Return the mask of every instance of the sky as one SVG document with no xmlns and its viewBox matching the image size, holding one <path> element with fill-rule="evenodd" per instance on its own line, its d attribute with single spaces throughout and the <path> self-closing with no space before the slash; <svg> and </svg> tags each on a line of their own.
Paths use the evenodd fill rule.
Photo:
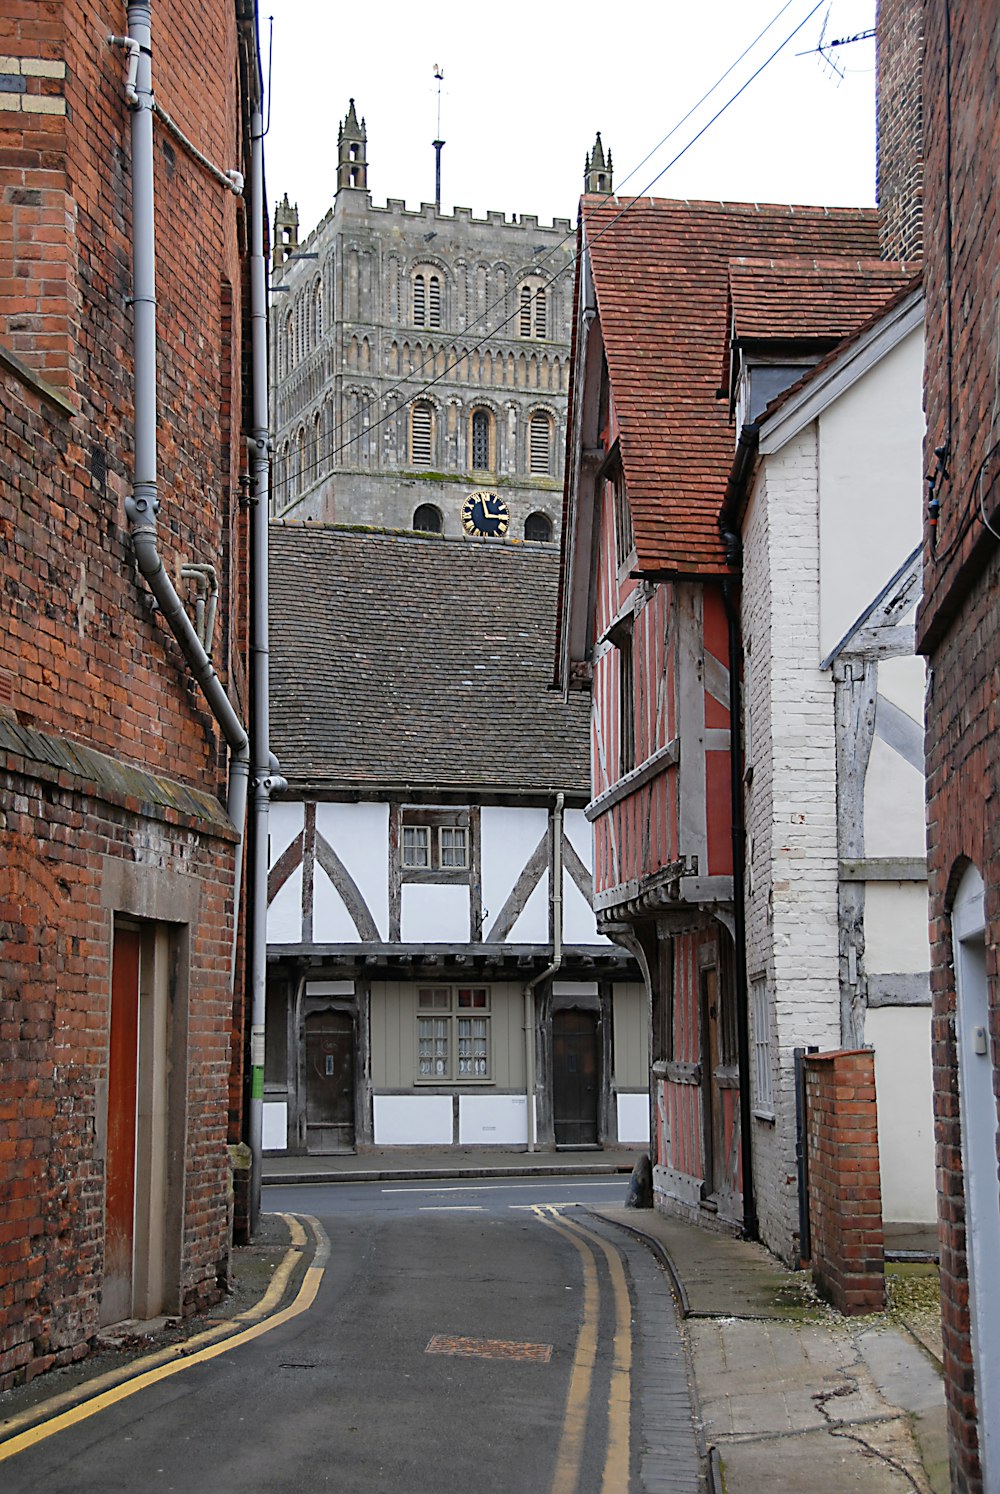
<svg viewBox="0 0 1000 1494">
<path fill-rule="evenodd" d="M 575 221 L 585 158 L 599 129 L 614 161 L 615 190 L 624 195 L 855 205 L 874 203 L 874 40 L 831 49 L 843 78 L 813 51 L 821 41 L 856 35 L 874 25 L 875 0 L 806 0 L 701 0 L 700 4 L 630 0 L 559 0 L 515 10 L 442 0 L 429 7 L 405 0 L 350 6 L 331 0 L 259 0 L 264 77 L 271 51 L 271 115 L 264 162 L 271 207 L 284 192 L 299 206 L 300 235 L 308 233 L 331 205 L 336 185 L 337 129 L 352 96 L 368 131 L 368 185 L 375 204 L 402 197 L 412 209 L 433 198 L 438 99 L 435 65 L 445 74 L 441 85 L 442 207 L 467 206 L 480 218 L 490 209 Z M 795 30 L 795 35 L 715 123 L 708 121 Z M 708 123 L 704 135 L 653 184 L 670 160 Z M 684 124 L 680 121 L 734 63 L 733 69 Z"/>
</svg>

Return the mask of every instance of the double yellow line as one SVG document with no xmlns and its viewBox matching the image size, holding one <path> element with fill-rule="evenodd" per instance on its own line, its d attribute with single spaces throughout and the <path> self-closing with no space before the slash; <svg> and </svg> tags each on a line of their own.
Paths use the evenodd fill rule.
<svg viewBox="0 0 1000 1494">
<path fill-rule="evenodd" d="M 62 1430 L 79 1423 L 150 1386 L 199 1363 L 203 1363 L 259 1337 L 309 1309 L 315 1299 L 329 1254 L 329 1240 L 319 1222 L 310 1216 L 281 1215 L 290 1230 L 290 1245 L 262 1298 L 254 1307 L 230 1320 L 163 1351 L 144 1358 L 119 1371 L 114 1371 L 57 1397 L 6 1424 L 5 1431 L 16 1431 L 0 1444 L 0 1463 Z M 296 1297 L 286 1308 L 275 1312 L 307 1240 L 300 1219 L 308 1223 L 314 1236 L 315 1250 Z M 29 1421 L 36 1423 L 18 1434 L 15 1428 Z M 40 1413 L 46 1418 L 38 1422 Z"/>
<path fill-rule="evenodd" d="M 596 1248 L 602 1252 L 608 1265 L 615 1306 L 615 1324 L 609 1394 L 606 1453 L 601 1488 L 602 1494 L 626 1494 L 629 1488 L 632 1343 L 631 1307 L 620 1255 L 598 1235 L 560 1214 L 558 1205 L 533 1206 L 533 1211 L 544 1224 L 571 1242 L 582 1258 L 584 1286 L 583 1315 L 573 1362 L 551 1494 L 576 1494 L 588 1419 L 593 1373 L 597 1355 L 599 1298 Z"/>
</svg>

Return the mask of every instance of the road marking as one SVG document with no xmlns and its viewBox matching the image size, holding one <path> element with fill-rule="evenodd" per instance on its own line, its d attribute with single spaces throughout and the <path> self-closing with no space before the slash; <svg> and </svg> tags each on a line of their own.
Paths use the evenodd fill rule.
<svg viewBox="0 0 1000 1494">
<path fill-rule="evenodd" d="M 472 1212 L 483 1211 L 483 1206 L 479 1205 L 437 1205 L 433 1206 L 419 1206 L 418 1212 Z"/>
<path fill-rule="evenodd" d="M 390 1187 L 383 1187 L 379 1191 L 384 1194 L 403 1194 L 463 1192 L 470 1192 L 532 1190 L 538 1188 L 539 1183 L 521 1183 L 509 1184 L 501 1180 L 486 1184 Z M 571 1188 L 575 1189 L 596 1188 L 611 1188 L 616 1189 L 621 1186 L 619 1179 L 590 1180 L 561 1183 L 545 1180 L 546 1189 Z"/>
<path fill-rule="evenodd" d="M 601 1494 L 620 1494 L 629 1487 L 630 1461 L 631 1381 L 632 1350 L 631 1305 L 620 1255 L 610 1244 L 575 1221 L 563 1220 L 567 1228 L 595 1241 L 607 1259 L 615 1303 L 616 1321 L 609 1395 L 607 1447 Z"/>
<path fill-rule="evenodd" d="M 583 1313 L 572 1366 L 551 1494 L 575 1494 L 578 1488 L 593 1370 L 596 1359 L 598 1314 L 598 1289 L 595 1257 L 588 1245 L 558 1221 L 557 1206 L 550 1206 L 550 1214 L 536 1206 L 535 1212 L 541 1221 L 573 1244 L 581 1256 L 584 1280 Z"/>
<path fill-rule="evenodd" d="M 175 1351 L 184 1355 L 145 1371 L 88 1399 L 0 1444 L 0 1463 L 64 1429 L 83 1421 L 152 1385 L 183 1371 L 193 1364 L 203 1363 L 259 1337 L 308 1310 L 313 1304 L 323 1277 L 330 1248 L 329 1240 L 319 1221 L 308 1215 L 299 1215 L 311 1226 L 316 1244 L 315 1254 L 294 1300 L 288 1307 L 218 1342 L 207 1344 L 194 1353 L 188 1352 L 191 1344 L 218 1336 L 219 1330 L 213 1330 L 177 1347 Z M 247 1321 L 248 1313 L 233 1321 Z M 249 1312 L 256 1315 L 260 1308 L 259 1304 Z"/>
</svg>

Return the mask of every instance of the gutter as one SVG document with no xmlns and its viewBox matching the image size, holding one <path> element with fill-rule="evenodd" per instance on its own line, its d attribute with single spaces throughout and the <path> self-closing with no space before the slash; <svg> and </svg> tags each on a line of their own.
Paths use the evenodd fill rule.
<svg viewBox="0 0 1000 1494">
<path fill-rule="evenodd" d="M 528 1152 L 535 1152 L 537 1145 L 535 1114 L 535 992 L 537 987 L 561 968 L 563 957 L 562 837 L 565 794 L 561 791 L 556 795 L 553 813 L 552 893 L 553 919 L 553 958 L 546 968 L 527 982 L 524 989 L 526 1083 Z"/>
<path fill-rule="evenodd" d="M 233 900 L 233 941 L 230 965 L 230 987 L 234 985 L 242 880 L 243 845 L 249 782 L 250 745 L 247 733 L 234 709 L 162 563 L 157 544 L 156 517 L 160 507 L 158 492 L 154 177 L 153 166 L 153 116 L 155 105 L 152 89 L 150 0 L 132 0 L 128 8 L 128 38 L 110 38 L 125 48 L 129 59 L 129 74 L 125 92 L 131 112 L 134 393 L 134 489 L 124 504 L 138 567 L 184 655 L 185 660 L 223 734 L 230 751 L 227 812 L 239 838 L 235 853 Z"/>
<path fill-rule="evenodd" d="M 741 566 L 742 554 L 741 520 L 748 482 L 757 455 L 760 427 L 759 422 L 751 422 L 741 428 L 725 494 L 718 518 L 718 523 L 728 564 L 735 567 Z"/>
</svg>

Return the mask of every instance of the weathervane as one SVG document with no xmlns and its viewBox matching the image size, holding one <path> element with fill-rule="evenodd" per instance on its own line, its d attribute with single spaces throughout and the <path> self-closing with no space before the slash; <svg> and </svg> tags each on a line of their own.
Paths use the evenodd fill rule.
<svg viewBox="0 0 1000 1494">
<path fill-rule="evenodd" d="M 434 76 L 437 82 L 437 138 L 432 142 L 436 157 L 435 180 L 435 209 L 440 213 L 441 203 L 441 152 L 445 142 L 441 137 L 441 86 L 444 76 L 444 71 L 438 63 L 433 63 L 433 70 Z"/>
</svg>

